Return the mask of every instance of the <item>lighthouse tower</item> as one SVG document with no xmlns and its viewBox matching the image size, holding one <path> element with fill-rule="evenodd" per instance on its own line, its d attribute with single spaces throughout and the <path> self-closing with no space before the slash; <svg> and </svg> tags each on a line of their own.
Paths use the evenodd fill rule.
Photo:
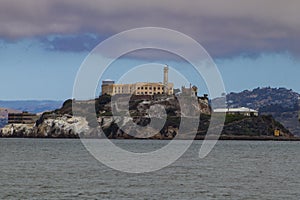
<svg viewBox="0 0 300 200">
<path fill-rule="evenodd" d="M 164 76 L 163 80 L 164 90 L 163 91 L 165 95 L 168 95 L 169 92 L 168 87 L 168 71 L 169 69 L 167 64 L 164 68 Z"/>
</svg>

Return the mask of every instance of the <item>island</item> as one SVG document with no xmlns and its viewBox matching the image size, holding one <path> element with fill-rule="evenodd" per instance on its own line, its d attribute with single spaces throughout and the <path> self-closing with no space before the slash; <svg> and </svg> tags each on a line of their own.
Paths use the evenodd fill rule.
<svg viewBox="0 0 300 200">
<path fill-rule="evenodd" d="M 97 98 L 90 100 L 82 100 L 70 99 L 65 101 L 61 108 L 45 112 L 40 115 L 26 112 L 8 114 L 8 123 L 0 131 L 0 137 L 50 138 L 98 138 L 121 139 L 212 139 L 259 140 L 300 140 L 272 116 L 279 116 L 268 112 L 270 108 L 280 110 L 290 109 L 292 111 L 297 110 L 298 104 L 293 101 L 289 102 L 286 97 L 291 96 L 293 100 L 300 95 L 285 89 L 258 88 L 252 91 L 244 91 L 239 94 L 231 93 L 227 95 L 228 106 L 212 109 L 212 103 L 217 104 L 220 99 L 209 99 L 207 94 L 198 97 L 198 89 L 195 85 L 187 87 L 183 86 L 179 89 L 174 89 L 174 83 L 168 82 L 168 66 L 164 66 L 163 71 L 163 82 L 143 82 L 119 84 L 109 79 L 103 80 L 101 95 Z M 185 113 L 186 109 L 194 113 L 197 119 L 195 123 L 187 127 L 183 127 L 183 121 L 189 121 L 189 115 Z M 225 119 L 210 127 L 212 116 L 219 116 Z M 276 104 L 271 104 L 265 107 L 266 99 L 272 103 L 271 93 L 276 95 Z M 163 122 L 162 126 L 158 129 L 150 126 L 151 122 Z M 208 136 L 208 129 L 213 130 L 218 126 L 222 126 L 222 133 L 210 131 Z M 280 101 L 284 103 L 285 107 L 277 105 Z M 259 111 L 254 108 L 264 105 Z M 115 102 L 119 103 L 117 110 Z M 246 106 L 252 104 L 252 108 Z M 293 109 L 288 108 L 290 104 Z M 280 92 L 285 94 L 280 96 Z"/>
<path fill-rule="evenodd" d="M 23 115 L 35 117 L 37 121 L 23 121 L 19 123 L 15 123 L 11 122 L 1 129 L 0 134 L 1 137 L 50 138 L 77 138 L 81 137 L 96 138 L 123 139 L 173 139 L 178 133 L 181 120 L 180 106 L 177 99 L 176 95 L 155 95 L 151 96 L 147 95 L 132 95 L 129 104 L 130 116 L 136 124 L 143 126 L 147 126 L 153 118 L 159 118 L 159 116 L 154 116 L 151 120 L 147 114 L 150 107 L 156 104 L 163 105 L 167 115 L 163 128 L 155 134 L 151 134 L 151 129 L 147 132 L 143 132 L 131 133 L 136 130 L 131 130 L 130 134 L 118 127 L 120 123 L 124 124 L 128 119 L 124 116 L 117 117 L 112 115 L 111 99 L 111 95 L 102 95 L 95 99 L 87 101 L 78 101 L 70 99 L 65 101 L 61 108 L 49 112 L 45 112 L 39 117 L 24 112 Z M 219 139 L 270 140 L 298 140 L 295 136 L 280 123 L 274 119 L 271 115 L 261 115 L 254 113 L 242 112 L 237 109 L 237 112 L 227 112 L 222 133 Z M 210 123 L 211 115 L 213 111 L 210 106 L 207 97 L 192 97 L 197 99 L 198 105 L 192 105 L 200 113 L 199 118 L 199 125 L 196 131 L 196 136 L 192 138 L 189 133 L 183 133 L 177 138 L 184 139 L 204 139 L 206 135 Z M 77 108 L 82 108 L 81 112 L 83 116 L 73 116 L 72 104 L 78 104 Z M 117 98 L 126 98 L 123 94 Z M 211 139 L 215 139 L 212 135 Z M 151 137 L 148 137 L 150 133 Z M 136 135 L 137 137 L 131 136 Z"/>
</svg>

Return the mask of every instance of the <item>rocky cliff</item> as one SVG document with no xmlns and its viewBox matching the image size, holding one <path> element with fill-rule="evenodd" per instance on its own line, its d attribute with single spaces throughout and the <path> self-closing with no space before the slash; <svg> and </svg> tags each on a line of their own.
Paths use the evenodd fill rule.
<svg viewBox="0 0 300 200">
<path fill-rule="evenodd" d="M 80 115 L 73 116 L 72 107 L 72 100 L 67 100 L 60 109 L 44 113 L 36 123 L 32 125 L 19 124 L 7 125 L 0 131 L 0 136 L 5 137 L 32 137 L 55 138 L 101 137 L 116 138 L 141 138 L 164 139 L 173 139 L 178 133 L 183 120 L 189 120 L 189 116 L 182 115 L 182 112 L 176 97 L 174 96 L 166 98 L 161 96 L 156 98 L 142 97 L 135 97 L 129 101 L 129 116 L 122 115 L 116 116 L 112 115 L 113 109 L 111 106 L 109 96 L 102 96 L 94 100 L 73 102 L 77 104 L 76 113 Z M 227 136 L 272 136 L 275 129 L 280 130 L 283 137 L 292 137 L 292 134 L 271 116 L 259 116 L 227 115 L 222 135 Z M 210 107 L 207 100 L 199 98 L 194 105 L 188 107 L 193 107 L 193 111 L 200 114 L 200 122 L 194 126 L 198 138 L 205 136 L 210 123 Z M 155 122 L 161 123 L 162 127 L 158 129 L 152 128 L 148 125 Z M 192 139 L 189 132 L 181 134 L 179 138 L 186 139 Z M 160 114 L 162 110 L 165 110 L 165 115 Z M 143 128 L 135 128 L 136 124 Z M 187 130 L 191 127 L 187 127 L 183 130 Z"/>
<path fill-rule="evenodd" d="M 78 136 L 84 134 L 89 133 L 90 129 L 87 122 L 85 118 L 69 116 L 70 115 L 65 115 L 61 116 L 58 116 L 54 118 L 49 118 L 45 119 L 39 124 L 9 124 L 4 127 L 0 130 L 0 135 L 3 137 L 18 137 L 41 138 L 78 138 Z"/>
</svg>

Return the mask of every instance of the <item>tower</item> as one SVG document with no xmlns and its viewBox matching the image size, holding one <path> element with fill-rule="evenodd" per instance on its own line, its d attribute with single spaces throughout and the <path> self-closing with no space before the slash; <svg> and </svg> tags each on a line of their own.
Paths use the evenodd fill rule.
<svg viewBox="0 0 300 200">
<path fill-rule="evenodd" d="M 168 92 L 168 66 L 167 64 L 164 68 L 164 76 L 163 80 L 164 90 L 163 89 L 164 94 L 166 94 L 167 96 Z"/>
</svg>

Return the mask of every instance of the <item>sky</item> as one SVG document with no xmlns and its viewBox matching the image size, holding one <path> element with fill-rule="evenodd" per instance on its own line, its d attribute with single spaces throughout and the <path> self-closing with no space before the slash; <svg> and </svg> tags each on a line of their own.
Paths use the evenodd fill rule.
<svg viewBox="0 0 300 200">
<path fill-rule="evenodd" d="M 283 1 L 279 0 L 222 0 L 213 0 L 207 1 L 197 0 L 183 1 L 175 0 L 171 1 L 155 0 L 151 1 L 125 0 L 120 1 L 70 0 L 1 0 L 0 5 L 0 100 L 20 100 L 37 99 L 64 100 L 72 97 L 73 86 L 80 67 L 90 53 L 97 45 L 114 35 L 130 29 L 144 27 L 160 27 L 178 31 L 192 38 L 202 46 L 214 61 L 223 79 L 224 85 L 227 92 L 237 92 L 258 87 L 286 87 L 300 93 L 299 75 L 300 71 L 300 11 L 300 1 L 296 0 Z M 174 84 L 178 87 L 189 82 L 198 86 L 200 94 L 208 92 L 204 81 L 191 72 L 189 63 L 173 55 L 166 53 L 146 51 L 125 56 L 114 63 L 112 69 L 100 78 L 109 78 L 113 79 L 121 76 L 131 68 L 142 64 L 153 63 L 167 64 L 179 72 L 190 74 L 185 83 L 181 82 Z M 162 79 L 162 75 L 153 69 L 147 72 L 146 81 L 155 81 Z M 176 46 L 184 49 L 185 41 L 174 40 Z M 135 39 L 140 39 L 138 34 Z"/>
</svg>

